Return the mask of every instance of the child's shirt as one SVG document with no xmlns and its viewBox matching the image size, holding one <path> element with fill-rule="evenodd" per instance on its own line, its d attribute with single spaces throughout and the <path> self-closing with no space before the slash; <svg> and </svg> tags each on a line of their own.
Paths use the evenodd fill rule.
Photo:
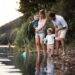
<svg viewBox="0 0 75 75">
<path fill-rule="evenodd" d="M 38 25 L 38 21 L 40 20 L 34 20 L 33 19 L 32 24 L 34 28 L 35 29 Z"/>
<path fill-rule="evenodd" d="M 44 43 L 47 44 L 54 44 L 54 39 L 55 41 L 54 37 L 55 39 L 55 34 L 50 34 L 52 35 L 47 35 L 45 39 L 44 37 Z"/>
</svg>

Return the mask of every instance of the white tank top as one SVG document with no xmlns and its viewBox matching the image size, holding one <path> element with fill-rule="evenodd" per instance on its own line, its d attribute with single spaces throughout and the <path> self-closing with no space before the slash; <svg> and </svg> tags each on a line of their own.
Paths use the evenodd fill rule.
<svg viewBox="0 0 75 75">
<path fill-rule="evenodd" d="M 44 32 L 46 28 L 45 22 L 46 24 L 46 19 L 41 19 L 43 20 L 39 20 L 38 23 L 38 27 L 37 28 L 38 30 L 41 29 L 39 32 Z"/>
</svg>

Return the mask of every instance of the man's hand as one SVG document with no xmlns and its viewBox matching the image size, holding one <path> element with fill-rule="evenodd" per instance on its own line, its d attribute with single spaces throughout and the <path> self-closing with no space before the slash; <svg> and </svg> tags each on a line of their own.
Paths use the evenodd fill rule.
<svg viewBox="0 0 75 75">
<path fill-rule="evenodd" d="M 58 28 L 55 28 L 55 29 L 56 34 L 59 30 Z"/>
<path fill-rule="evenodd" d="M 58 37 L 58 32 L 59 30 L 56 26 L 55 31 L 55 36 Z"/>
</svg>

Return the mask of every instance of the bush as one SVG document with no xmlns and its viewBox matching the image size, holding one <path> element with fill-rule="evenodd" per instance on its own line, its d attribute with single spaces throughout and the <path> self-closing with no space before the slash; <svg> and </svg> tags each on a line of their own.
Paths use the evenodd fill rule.
<svg viewBox="0 0 75 75">
<path fill-rule="evenodd" d="M 34 41 L 33 37 L 34 39 L 34 34 L 32 25 L 28 22 L 24 22 L 26 23 L 23 23 L 21 29 L 19 30 L 18 31 L 16 36 L 15 43 L 18 47 L 26 46 L 30 44 L 31 42 L 35 42 Z M 32 43 L 32 44 L 33 44 L 34 43 Z"/>
</svg>

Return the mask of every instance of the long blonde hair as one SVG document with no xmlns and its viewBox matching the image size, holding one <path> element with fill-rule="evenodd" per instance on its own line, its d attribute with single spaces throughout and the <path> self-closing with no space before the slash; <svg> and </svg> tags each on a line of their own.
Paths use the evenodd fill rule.
<svg viewBox="0 0 75 75">
<path fill-rule="evenodd" d="M 40 9 L 42 10 L 39 10 L 39 12 L 42 16 L 43 14 L 43 18 L 46 18 L 46 14 L 44 9 Z"/>
</svg>

